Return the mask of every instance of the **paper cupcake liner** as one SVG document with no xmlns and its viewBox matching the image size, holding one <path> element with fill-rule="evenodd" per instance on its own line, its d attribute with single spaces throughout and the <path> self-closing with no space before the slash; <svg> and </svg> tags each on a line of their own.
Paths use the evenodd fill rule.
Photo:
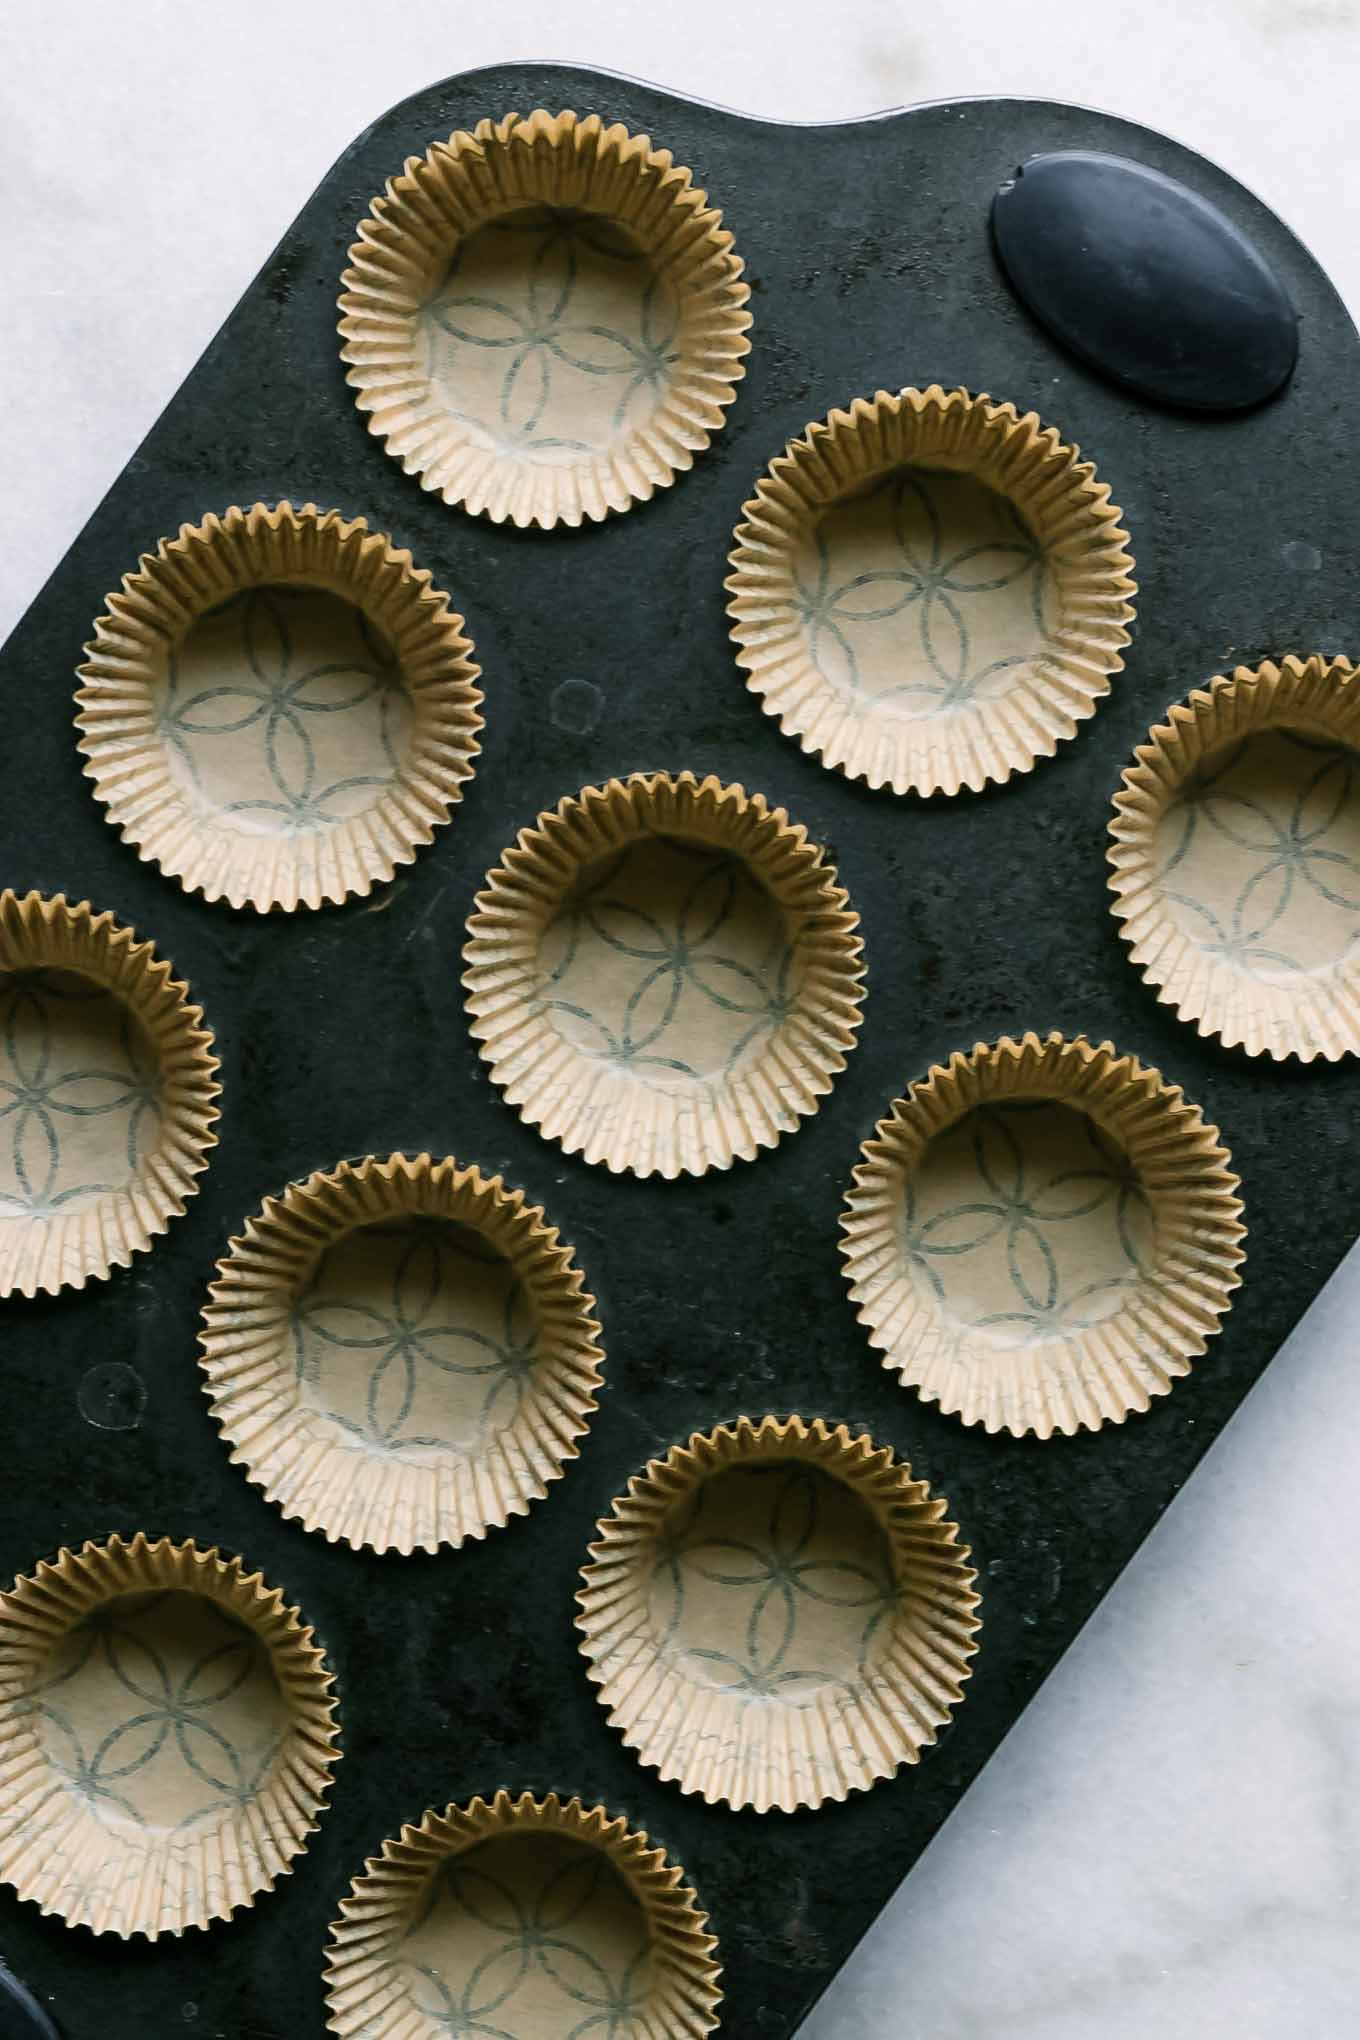
<svg viewBox="0 0 1360 2040">
<path fill-rule="evenodd" d="M 562 2040 L 565 2034 L 616 2033 L 640 2040 L 694 2040 L 715 2030 L 721 1997 L 715 1940 L 680 1867 L 619 1816 L 552 1795 L 543 1801 L 501 1790 L 492 1799 L 425 1813 L 418 1825 L 405 1825 L 357 1875 L 331 1929 L 326 1966 L 328 2031 L 355 2040 L 434 2040 L 443 2033 L 496 2034 L 504 2040 Z"/>
<path fill-rule="evenodd" d="M 126 1265 L 182 1214 L 217 1139 L 218 1062 L 202 1012 L 151 945 L 108 913 L 53 895 L 0 893 L 0 1297 L 80 1287 Z"/>
<path fill-rule="evenodd" d="M 43 1910 L 99 1933 L 155 1938 L 231 1916 L 284 1875 L 315 1829 L 339 1754 L 332 1677 L 300 1612 L 235 1557 L 138 1535 L 60 1552 L 0 1597 L 0 1879 Z"/>
<path fill-rule="evenodd" d="M 749 1159 L 818 1109 L 856 1040 L 864 980 L 858 921 L 820 848 L 759 794 L 687 773 L 634 775 L 565 799 L 519 835 L 476 899 L 463 956 L 471 1030 L 508 1102 L 547 1137 L 613 1171 L 675 1178 Z"/>
<path fill-rule="evenodd" d="M 577 1598 L 583 1654 L 611 1723 L 643 1763 L 706 1801 L 764 1813 L 841 1800 L 917 1760 L 960 1702 L 979 1626 L 974 1571 L 939 1498 L 887 1449 L 822 1420 L 765 1416 L 694 1436 L 634 1477 L 598 1530 Z"/>
<path fill-rule="evenodd" d="M 339 304 L 349 382 L 373 432 L 422 486 L 471 512 L 520 526 L 577 526 L 646 499 L 689 467 L 721 426 L 745 367 L 748 289 L 730 236 L 685 168 L 621 126 L 542 110 L 479 124 L 409 160 L 359 227 Z"/>
<path fill-rule="evenodd" d="M 125 840 L 188 890 L 236 906 L 290 911 L 367 894 L 426 845 L 457 803 L 478 752 L 482 697 L 463 624 L 425 570 L 360 520 L 286 502 L 215 514 L 161 542 L 108 598 L 79 672 L 77 725 L 94 793 Z"/>
<path fill-rule="evenodd" d="M 396 1155 L 320 1172 L 265 1201 L 218 1265 L 199 1334 L 209 1402 L 232 1458 L 285 1514 L 334 1541 L 399 1553 L 461 1545 L 525 1513 L 576 1454 L 596 1407 L 602 1358 L 594 1307 L 569 1248 L 522 1192 L 447 1159 Z"/>
<path fill-rule="evenodd" d="M 852 1299 L 882 1362 L 925 1400 L 986 1429 L 1047 1438 L 1120 1421 L 1170 1389 L 1216 1332 L 1241 1277 L 1242 1207 L 1218 1129 L 1158 1073 L 1106 1044 L 1029 1034 L 953 1055 L 911 1086 L 865 1144 L 842 1215 L 842 1251 Z"/>
<path fill-rule="evenodd" d="M 748 686 L 804 750 L 851 778 L 903 793 L 951 795 L 1027 771 L 1090 716 L 1122 666 L 1135 588 L 1126 531 L 1092 465 L 1032 413 L 1020 416 L 1013 405 L 934 386 L 859 399 L 811 427 L 770 464 L 736 530 L 728 588 L 731 631 Z"/>
<path fill-rule="evenodd" d="M 1134 962 L 1161 999 L 1205 1035 L 1254 1055 L 1332 1060 L 1360 1051 L 1360 807 L 1360 676 L 1347 658 L 1289 657 L 1213 679 L 1154 727 L 1123 776 L 1110 829 L 1113 907 Z"/>
</svg>

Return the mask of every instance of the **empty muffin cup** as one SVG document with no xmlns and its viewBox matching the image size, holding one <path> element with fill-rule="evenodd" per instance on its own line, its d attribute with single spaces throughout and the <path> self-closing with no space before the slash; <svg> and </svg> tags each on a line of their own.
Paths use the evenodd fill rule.
<svg viewBox="0 0 1360 2040">
<path fill-rule="evenodd" d="M 339 299 L 347 376 L 371 430 L 423 487 L 470 511 L 521 526 L 576 526 L 626 508 L 672 482 L 719 430 L 744 370 L 749 293 L 730 236 L 685 168 L 621 126 L 542 110 L 483 122 L 408 160 L 360 225 Z"/>
<path fill-rule="evenodd" d="M 331 1674 L 301 1614 L 238 1559 L 141 1535 L 62 1551 L 0 1597 L 0 1879 L 42 1910 L 99 1933 L 155 1938 L 226 1917 L 272 1886 L 304 1848 L 324 1805 L 339 1752 Z"/>
<path fill-rule="evenodd" d="M 424 569 L 361 520 L 286 503 L 210 515 L 142 557 L 95 624 L 77 695 L 80 744 L 96 797 L 127 842 L 193 893 L 258 910 L 311 908 L 369 892 L 430 842 L 459 799 L 479 748 L 481 694 L 462 623 Z"/>
<path fill-rule="evenodd" d="M 716 2029 L 720 1996 L 714 1939 L 680 1868 L 621 1818 L 574 1800 L 502 1792 L 426 1814 L 386 1842 L 354 1880 L 331 1929 L 326 1968 L 328 2031 L 355 2040 L 435 2040 L 446 2034 L 495 2036 L 495 2040 L 564 2040 L 564 2036 L 638 2035 L 638 2040 L 697 2040 Z"/>
<path fill-rule="evenodd" d="M 864 990 L 858 922 L 820 849 L 763 796 L 713 779 L 655 773 L 586 789 L 524 829 L 478 893 L 463 955 L 470 1026 L 495 1081 L 526 1121 L 567 1149 L 610 1169 L 671 1178 L 749 1159 L 818 1108 L 854 1043 Z"/>
<path fill-rule="evenodd" d="M 217 1138 L 218 1063 L 202 1013 L 153 947 L 108 913 L 55 896 L 7 891 L 0 895 L 0 1297 L 80 1287 L 131 1261 L 183 1211 Z"/>
<path fill-rule="evenodd" d="M 933 387 L 860 399 L 811 427 L 770 464 L 736 529 L 727 585 L 737 659 L 763 706 L 805 750 L 850 777 L 901 793 L 951 795 L 1027 771 L 1088 718 L 1122 666 L 1135 588 L 1126 532 L 1093 466 L 1034 415 L 989 398 Z"/>
<path fill-rule="evenodd" d="M 1228 1152 L 1197 1106 L 1131 1055 L 1056 1034 L 983 1044 L 932 1069 L 895 1102 L 862 1151 L 842 1217 L 842 1251 L 852 1299 L 884 1364 L 929 1402 L 973 1425 L 1044 1438 L 1121 1421 L 1169 1390 L 1216 1333 L 1240 1279 L 1242 1210 Z"/>
<path fill-rule="evenodd" d="M 524 1194 L 449 1158 L 395 1155 L 317 1173 L 265 1202 L 218 1265 L 199 1335 L 209 1402 L 232 1458 L 285 1514 L 336 1541 L 401 1553 L 460 1545 L 525 1512 L 572 1458 L 596 1408 L 602 1357 L 594 1306 L 568 1248 Z"/>
<path fill-rule="evenodd" d="M 1135 962 L 1159 998 L 1206 1035 L 1255 1055 L 1333 1060 L 1360 1050 L 1360 674 L 1347 658 L 1291 657 L 1214 679 L 1171 710 L 1137 751 L 1116 795 L 1110 856 L 1114 912 Z"/>
<path fill-rule="evenodd" d="M 765 1416 L 694 1436 L 637 1474 L 598 1527 L 578 1597 L 583 1653 L 610 1720 L 643 1763 L 706 1801 L 763 1812 L 838 1801 L 917 1761 L 961 1700 L 979 1625 L 974 1574 L 944 1502 L 887 1449 L 822 1420 Z"/>
</svg>

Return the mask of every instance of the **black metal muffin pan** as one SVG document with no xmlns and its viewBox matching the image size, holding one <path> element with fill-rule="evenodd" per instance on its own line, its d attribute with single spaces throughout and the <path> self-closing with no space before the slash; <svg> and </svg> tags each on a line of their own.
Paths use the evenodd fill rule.
<svg viewBox="0 0 1360 2040">
<path fill-rule="evenodd" d="M 324 2030 L 322 1959 L 328 1921 L 361 1859 L 421 1809 L 506 1785 L 598 1799 L 661 1841 L 694 1881 L 722 1945 L 725 2032 L 789 2035 L 1178 1489 L 1354 1237 L 1354 1068 L 1254 1064 L 1178 1024 L 1129 965 L 1107 902 L 1105 846 L 1110 797 L 1134 745 L 1173 699 L 1236 662 L 1360 643 L 1357 336 L 1325 276 L 1280 222 L 1232 180 L 1168 139 L 1086 110 L 1039 102 L 968 100 L 822 128 L 771 125 L 588 70 L 518 64 L 452 78 L 398 106 L 357 139 L 309 202 L 4 649 L 3 882 L 91 899 L 154 939 L 204 1004 L 223 1062 L 222 1144 L 185 1219 L 111 1282 L 3 1309 L 8 1475 L 0 1495 L 0 1569 L 8 1579 L 64 1544 L 142 1528 L 242 1552 L 314 1622 L 338 1677 L 345 1752 L 328 1814 L 290 1878 L 233 1922 L 155 1947 L 94 1938 L 0 1892 L 0 1950 L 73 2040 L 143 2040 L 148 2033 L 293 2040 Z M 723 209 L 752 282 L 753 353 L 729 424 L 690 474 L 629 514 L 575 533 L 521 534 L 454 513 L 401 474 L 355 410 L 338 355 L 335 297 L 355 223 L 404 158 L 483 116 L 539 106 L 601 112 L 669 147 Z M 1140 590 L 1134 643 L 1109 699 L 1057 756 L 1002 788 L 937 803 L 873 794 L 824 769 L 784 738 L 741 682 L 727 634 L 722 584 L 731 532 L 757 475 L 790 435 L 856 394 L 935 380 L 1032 407 L 1095 460 L 1128 522 Z M 122 845 L 89 794 L 72 731 L 73 670 L 106 594 L 143 549 L 209 510 L 288 496 L 363 515 L 429 567 L 466 616 L 486 678 L 486 743 L 464 803 L 430 849 L 373 898 L 313 914 L 264 919 L 190 898 Z M 863 921 L 870 980 L 861 1043 L 819 1115 L 754 1164 L 679 1183 L 610 1178 L 538 1139 L 492 1089 L 464 1023 L 459 954 L 474 890 L 518 827 L 583 783 L 658 766 L 715 773 L 764 792 L 828 846 Z M 1030 1027 L 1109 1037 L 1182 1085 L 1222 1130 L 1241 1176 L 1249 1231 L 1244 1282 L 1219 1338 L 1172 1394 L 1118 1428 L 1042 1444 L 968 1430 L 901 1390 L 857 1327 L 840 1271 L 836 1219 L 859 1145 L 895 1094 L 950 1050 Z M 322 1165 L 396 1148 L 450 1152 L 525 1187 L 575 1246 L 604 1321 L 607 1387 L 580 1460 L 526 1518 L 455 1554 L 399 1560 L 333 1547 L 281 1518 L 226 1460 L 200 1388 L 194 1332 L 215 1258 L 261 1196 Z M 840 1418 L 890 1445 L 947 1497 L 979 1567 L 985 1627 L 966 1701 L 920 1766 L 841 1805 L 765 1819 L 704 1806 L 642 1770 L 606 1723 L 578 1654 L 572 1595 L 595 1521 L 638 1466 L 694 1429 L 765 1410 Z M 1258 243 L 1302 315 L 1300 363 L 1278 400 L 1226 421 L 1184 417 L 1121 394 L 1060 352 L 1008 293 L 988 237 L 992 193 L 1028 155 L 1075 146 L 1127 155 L 1191 184 Z"/>
</svg>

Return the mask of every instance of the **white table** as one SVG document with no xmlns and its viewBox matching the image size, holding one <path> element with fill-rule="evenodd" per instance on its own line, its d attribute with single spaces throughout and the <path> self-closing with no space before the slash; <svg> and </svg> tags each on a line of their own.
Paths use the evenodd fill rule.
<svg viewBox="0 0 1360 2040">
<path fill-rule="evenodd" d="M 13 0 L 0 25 L 0 149 L 6 205 L 0 357 L 5 403 L 0 636 L 19 615 L 312 188 L 355 132 L 398 98 L 456 69 L 516 57 L 568 58 L 611 67 L 773 117 L 837 119 L 919 99 L 1000 92 L 1085 101 L 1168 130 L 1236 172 L 1304 235 L 1352 305 L 1360 305 L 1360 193 L 1353 107 L 1360 24 L 1353 0 L 1145 0 L 1138 10 L 1064 0 L 987 0 L 913 15 L 904 0 L 834 7 L 817 0 L 697 0 L 665 10 L 621 0 L 504 0 L 500 11 L 412 0 L 391 11 L 354 0 L 252 0 L 232 8 L 122 0 L 116 6 Z M 1360 1432 L 1360 1257 L 1352 1257 L 906 1883 L 804 2031 L 811 2040 L 1341 2040 L 1360 2031 L 1360 1650 L 1356 1439 Z"/>
</svg>

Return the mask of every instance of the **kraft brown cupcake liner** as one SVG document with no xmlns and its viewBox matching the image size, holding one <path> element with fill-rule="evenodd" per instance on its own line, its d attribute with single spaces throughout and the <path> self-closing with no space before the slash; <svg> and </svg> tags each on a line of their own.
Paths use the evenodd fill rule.
<svg viewBox="0 0 1360 2040">
<path fill-rule="evenodd" d="M 721 426 L 744 370 L 749 294 L 731 238 L 686 169 L 620 125 L 543 110 L 483 122 L 408 160 L 360 225 L 340 296 L 342 356 L 369 428 L 424 488 L 473 513 L 520 526 L 576 526 L 645 500 L 689 467 Z"/>
<path fill-rule="evenodd" d="M 962 1699 L 978 1627 L 976 1578 L 944 1502 L 884 1447 L 822 1420 L 765 1416 L 696 1435 L 638 1473 L 598 1527 L 578 1597 L 583 1654 L 611 1723 L 643 1763 L 706 1801 L 764 1812 L 838 1801 L 916 1761 Z"/>
<path fill-rule="evenodd" d="M 237 1558 L 139 1535 L 60 1552 L 0 1597 L 0 1879 L 42 1910 L 99 1933 L 157 1938 L 229 1916 L 272 1886 L 303 1850 L 323 1808 L 339 1752 L 331 1674 L 301 1614 Z"/>
<path fill-rule="evenodd" d="M 507 1100 L 546 1137 L 610 1170 L 671 1178 L 751 1158 L 816 1111 L 854 1044 L 863 993 L 862 946 L 846 895 L 806 831 L 756 793 L 688 773 L 635 775 L 566 799 L 520 834 L 477 897 L 463 954 L 470 1028 Z"/>
<path fill-rule="evenodd" d="M 125 1265 L 182 1213 L 217 1139 L 218 1060 L 201 1010 L 153 947 L 108 913 L 63 897 L 0 893 L 0 1297 L 82 1287 Z"/>
<path fill-rule="evenodd" d="M 141 557 L 94 626 L 77 694 L 79 743 L 96 798 L 128 843 L 191 892 L 258 910 L 311 908 L 369 893 L 430 842 L 459 799 L 478 755 L 482 697 L 462 620 L 411 557 L 360 520 L 286 502 L 210 515 Z"/>
<path fill-rule="evenodd" d="M 1116 797 L 1109 855 L 1114 910 L 1133 961 L 1162 1000 L 1202 1033 L 1254 1056 L 1332 1061 L 1360 1051 L 1360 742 L 1360 676 L 1348 658 L 1290 656 L 1217 678 L 1174 707 L 1137 750 Z"/>
<path fill-rule="evenodd" d="M 526 1512 L 572 1459 L 596 1409 L 603 1357 L 594 1307 L 569 1248 L 524 1194 L 451 1159 L 399 1155 L 347 1163 L 289 1186 L 249 1219 L 218 1266 L 199 1334 L 209 1402 L 233 1460 L 285 1515 L 337 1542 L 402 1554 L 464 1544 Z"/>
<path fill-rule="evenodd" d="M 1122 665 L 1135 589 L 1127 532 L 1092 464 L 1035 416 L 989 398 L 934 386 L 861 398 L 810 427 L 769 465 L 736 530 L 727 586 L 737 660 L 767 713 L 824 765 L 898 793 L 951 795 L 1027 771 L 1090 717 Z"/>
<path fill-rule="evenodd" d="M 695 2040 L 715 2030 L 721 1997 L 715 1940 L 680 1867 L 619 1816 L 552 1795 L 542 1800 L 501 1790 L 491 1799 L 431 1811 L 387 1841 L 351 1885 L 331 1931 L 326 1964 L 328 2031 L 355 2040 L 424 2040 L 445 2032 L 498 2034 L 514 2040 L 561 2040 L 566 2033 L 625 2033 L 640 2040 Z"/>
<path fill-rule="evenodd" d="M 852 1299 L 884 1364 L 923 1397 L 968 1424 L 1045 1438 L 1123 1421 L 1188 1373 L 1229 1307 L 1243 1257 L 1240 1188 L 1217 1128 L 1157 1072 L 1104 1043 L 1031 1034 L 952 1055 L 897 1099 L 864 1148 L 842 1213 L 842 1253 Z"/>
</svg>

